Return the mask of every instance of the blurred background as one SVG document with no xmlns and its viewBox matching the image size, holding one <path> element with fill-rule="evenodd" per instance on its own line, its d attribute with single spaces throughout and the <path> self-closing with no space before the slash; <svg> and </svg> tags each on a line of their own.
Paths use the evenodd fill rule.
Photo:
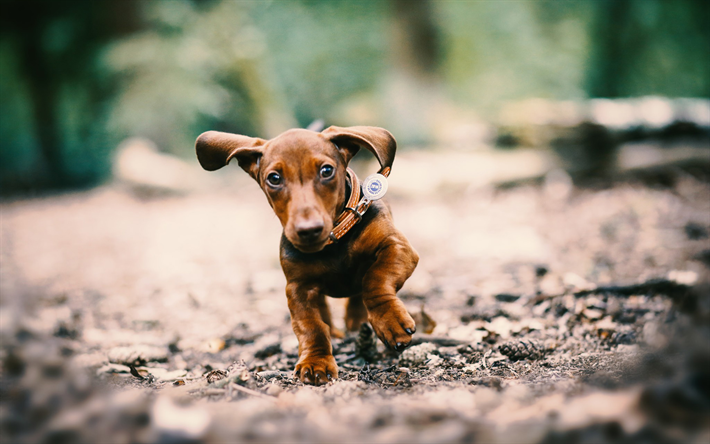
<svg viewBox="0 0 710 444">
<path fill-rule="evenodd" d="M 710 107 L 710 37 L 708 1 L 696 0 L 516 1 L 321 1 L 123 0 L 85 1 L 2 0 L 0 18 L 0 175 L 3 195 L 39 189 L 93 186 L 109 178 L 115 148 L 128 137 L 142 137 L 159 151 L 193 160 L 193 141 L 200 132 L 213 129 L 270 138 L 291 127 L 304 127 L 317 118 L 338 126 L 373 124 L 391 129 L 403 147 L 474 148 L 549 145 L 553 137 L 539 127 L 548 124 L 569 128 L 585 122 L 584 137 L 595 139 L 595 156 L 608 157 L 610 140 L 593 125 L 634 133 L 669 128 L 707 136 Z M 627 99 L 609 103 L 589 102 L 594 98 Z M 653 96 L 651 101 L 627 100 Z"/>
<path fill-rule="evenodd" d="M 0 0 L 0 441 L 5 442 L 230 442 L 705 442 L 710 435 L 710 11 L 708 0 L 470 1 L 396 0 L 346 1 L 306 0 Z M 278 254 L 281 227 L 256 183 L 235 164 L 211 174 L 198 167 L 193 142 L 202 131 L 219 130 L 266 138 L 319 120 L 326 126 L 376 125 L 389 129 L 399 141 L 387 197 L 397 225 L 421 256 L 420 264 L 399 295 L 418 323 L 414 346 L 401 355 L 391 354 L 363 331 L 333 342 L 341 379 L 314 390 L 291 379 L 299 348 L 290 324 Z M 360 178 L 379 169 L 367 151 L 351 163 Z M 330 300 L 336 327 L 344 328 L 342 300 Z"/>
</svg>

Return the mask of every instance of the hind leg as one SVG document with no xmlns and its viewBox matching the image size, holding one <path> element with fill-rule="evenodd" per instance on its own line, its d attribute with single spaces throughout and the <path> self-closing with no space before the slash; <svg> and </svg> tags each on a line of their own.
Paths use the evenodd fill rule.
<svg viewBox="0 0 710 444">
<path fill-rule="evenodd" d="M 367 311 L 362 300 L 362 296 L 358 295 L 359 296 L 353 296 L 348 299 L 346 307 L 345 320 L 346 327 L 348 331 L 359 331 L 361 324 L 367 322 Z"/>
</svg>

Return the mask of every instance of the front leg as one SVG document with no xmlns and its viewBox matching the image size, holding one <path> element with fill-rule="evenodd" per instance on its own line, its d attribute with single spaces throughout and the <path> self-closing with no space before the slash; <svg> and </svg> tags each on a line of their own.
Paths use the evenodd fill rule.
<svg viewBox="0 0 710 444">
<path fill-rule="evenodd" d="M 392 236 L 386 245 L 378 251 L 376 260 L 366 273 L 363 279 L 363 301 L 368 313 L 368 319 L 377 335 L 385 345 L 397 351 L 402 351 L 410 344 L 412 335 L 416 329 L 415 323 L 402 302 L 397 298 L 396 293 L 411 275 L 415 268 L 419 259 L 417 254 L 405 239 Z"/>
<path fill-rule="evenodd" d="M 308 384 L 321 385 L 338 376 L 338 369 L 332 351 L 330 336 L 330 327 L 323 319 L 321 313 L 322 308 L 325 303 L 325 297 L 317 287 L 300 285 L 296 283 L 289 283 L 286 288 L 288 303 L 292 321 L 292 327 L 299 341 L 299 359 L 295 369 L 295 375 L 304 383 Z"/>
</svg>

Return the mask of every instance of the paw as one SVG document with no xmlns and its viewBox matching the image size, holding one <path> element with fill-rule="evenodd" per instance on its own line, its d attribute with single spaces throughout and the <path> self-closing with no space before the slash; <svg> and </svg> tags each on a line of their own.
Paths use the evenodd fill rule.
<svg viewBox="0 0 710 444">
<path fill-rule="evenodd" d="M 396 351 L 400 352 L 407 348 L 411 343 L 412 335 L 416 330 L 416 324 L 402 303 L 398 298 L 393 300 L 379 307 L 369 313 L 369 321 L 378 337 L 387 347 Z"/>
<path fill-rule="evenodd" d="M 299 360 L 295 367 L 294 377 L 299 378 L 301 382 L 317 386 L 322 385 L 338 377 L 338 370 L 336 362 L 332 355 L 326 356 L 307 356 Z"/>
</svg>

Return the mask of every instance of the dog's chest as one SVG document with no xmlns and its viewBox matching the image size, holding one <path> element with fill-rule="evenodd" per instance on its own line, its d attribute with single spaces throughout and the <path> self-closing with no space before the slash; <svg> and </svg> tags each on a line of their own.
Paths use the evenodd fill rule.
<svg viewBox="0 0 710 444">
<path fill-rule="evenodd" d="M 282 248 L 281 257 L 281 263 L 287 281 L 294 282 L 308 283 L 320 288 L 323 293 L 332 297 L 348 297 L 362 293 L 362 279 L 375 260 L 374 256 L 363 254 L 355 254 L 347 249 L 337 247 L 315 254 L 304 254 L 293 248 Z"/>
</svg>

